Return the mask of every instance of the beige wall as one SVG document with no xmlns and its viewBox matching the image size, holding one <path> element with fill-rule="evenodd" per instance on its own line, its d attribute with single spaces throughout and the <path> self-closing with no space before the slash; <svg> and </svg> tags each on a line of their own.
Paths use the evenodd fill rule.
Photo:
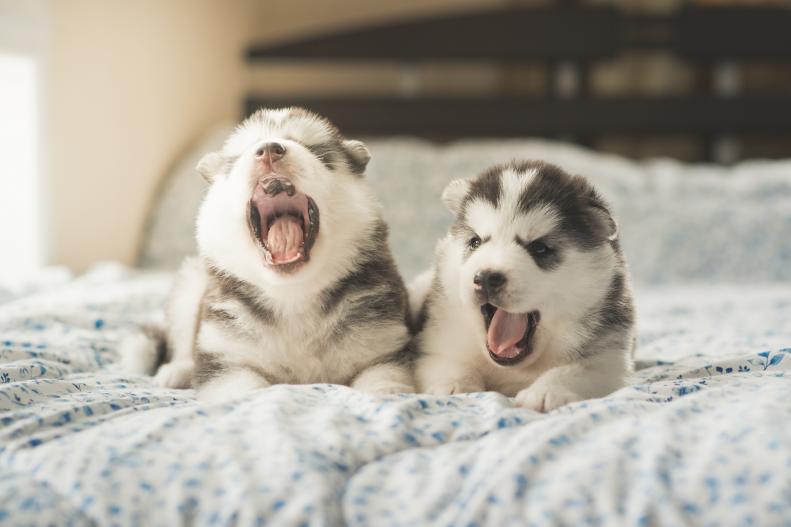
<svg viewBox="0 0 791 527">
<path fill-rule="evenodd" d="M 253 29 L 253 0 L 234 1 L 234 9 L 225 9 L 226 2 L 203 0 L 140 0 L 130 1 L 82 0 L 52 1 L 48 124 L 49 218 L 51 237 L 51 261 L 82 269 L 98 259 L 117 259 L 128 263 L 133 260 L 147 205 L 162 174 L 191 140 L 211 123 L 237 116 L 244 80 L 241 52 Z"/>
<path fill-rule="evenodd" d="M 51 262 L 81 270 L 97 260 L 110 259 L 133 263 L 148 205 L 161 178 L 183 150 L 212 123 L 236 118 L 249 79 L 258 79 L 256 85 L 288 88 L 289 70 L 252 74 L 241 59 L 244 46 L 255 39 L 266 41 L 371 20 L 414 15 L 487 3 L 493 0 L 403 0 L 396 2 L 365 0 L 262 2 L 251 0 L 51 0 L 51 46 L 47 97 L 47 134 L 46 157 Z"/>
</svg>

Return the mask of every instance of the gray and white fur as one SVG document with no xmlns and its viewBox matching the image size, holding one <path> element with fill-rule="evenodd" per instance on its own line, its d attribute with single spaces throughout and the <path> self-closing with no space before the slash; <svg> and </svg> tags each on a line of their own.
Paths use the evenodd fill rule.
<svg viewBox="0 0 791 527">
<path fill-rule="evenodd" d="M 516 404 L 540 411 L 549 411 L 570 402 L 604 396 L 625 385 L 632 369 L 634 311 L 626 266 L 618 241 L 617 225 L 606 204 L 584 177 L 569 175 L 556 166 L 537 161 L 524 161 L 496 166 L 475 178 L 450 182 L 442 197 L 456 220 L 437 248 L 435 266 L 411 286 L 411 301 L 416 314 L 418 357 L 416 375 L 419 391 L 443 394 L 492 390 L 516 397 Z"/>
<path fill-rule="evenodd" d="M 231 134 L 221 151 L 205 155 L 197 170 L 211 183 L 196 220 L 199 255 L 184 261 L 166 309 L 167 327 L 166 363 L 157 368 L 156 381 L 166 387 L 197 387 L 199 397 L 210 401 L 230 399 L 253 389 L 280 383 L 336 383 L 378 394 L 414 391 L 410 362 L 412 355 L 407 323 L 408 302 L 406 290 L 392 258 L 378 200 L 362 176 L 370 156 L 362 142 L 345 139 L 329 121 L 299 108 L 257 111 Z M 125 345 L 123 354 L 145 371 L 155 369 L 157 342 L 139 338 Z"/>
</svg>

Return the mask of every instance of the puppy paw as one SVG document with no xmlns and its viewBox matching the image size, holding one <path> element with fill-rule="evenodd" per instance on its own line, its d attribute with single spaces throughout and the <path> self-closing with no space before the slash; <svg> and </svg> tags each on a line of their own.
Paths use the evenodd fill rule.
<svg viewBox="0 0 791 527">
<path fill-rule="evenodd" d="M 159 368 L 154 378 L 154 383 L 159 386 L 170 388 L 177 388 L 181 389 L 190 387 L 194 366 L 193 362 L 189 361 L 177 361 L 164 364 Z"/>
<path fill-rule="evenodd" d="M 269 387 L 270 383 L 257 373 L 247 369 L 240 368 L 223 373 L 209 380 L 198 388 L 197 393 L 197 399 L 202 402 L 207 403 L 224 403 L 238 399 L 256 390 Z"/>
<path fill-rule="evenodd" d="M 401 393 L 415 393 L 415 388 L 412 382 L 412 377 L 407 368 L 394 363 L 386 363 L 373 366 L 361 372 L 351 384 L 351 387 L 358 390 L 371 395 L 391 395 Z"/>
<path fill-rule="evenodd" d="M 394 381 L 379 381 L 381 382 L 362 383 L 358 383 L 354 388 L 367 394 L 378 396 L 384 396 L 405 393 L 415 393 L 415 387 L 410 384 Z"/>
<path fill-rule="evenodd" d="M 583 400 L 583 398 L 566 387 L 558 384 L 540 383 L 534 384 L 527 388 L 522 390 L 516 395 L 515 402 L 516 406 L 527 408 L 539 412 L 549 412 L 555 409 L 570 403 Z"/>
<path fill-rule="evenodd" d="M 439 383 L 427 386 L 424 391 L 428 394 L 438 396 L 442 396 L 485 391 L 484 387 L 476 383 L 464 380 L 458 380 L 443 383 Z"/>
</svg>

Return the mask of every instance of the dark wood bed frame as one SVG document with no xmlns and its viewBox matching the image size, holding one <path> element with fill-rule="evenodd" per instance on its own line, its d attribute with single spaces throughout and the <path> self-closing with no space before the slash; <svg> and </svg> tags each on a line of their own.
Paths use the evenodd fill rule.
<svg viewBox="0 0 791 527">
<path fill-rule="evenodd" d="M 616 134 L 638 137 L 683 134 L 704 143 L 709 159 L 714 157 L 715 143 L 721 137 L 791 137 L 791 95 L 753 96 L 719 93 L 713 80 L 722 65 L 751 61 L 774 63 L 791 62 L 791 9 L 780 7 L 712 7 L 686 6 L 668 15 L 633 15 L 610 6 L 586 6 L 565 2 L 546 7 L 502 8 L 388 23 L 269 45 L 253 45 L 246 53 L 251 64 L 266 61 L 355 61 L 412 65 L 426 61 L 469 62 L 500 65 L 511 63 L 546 64 L 551 69 L 571 64 L 577 71 L 579 81 L 572 98 L 549 90 L 540 96 L 425 96 L 418 94 L 399 96 L 328 96 L 300 97 L 248 96 L 244 107 L 247 114 L 262 106 L 303 105 L 329 117 L 345 132 L 361 135 L 413 135 L 443 140 L 472 137 L 534 136 L 569 137 L 586 144 L 596 138 Z M 587 71 L 593 62 L 608 59 L 633 50 L 666 50 L 693 66 L 697 80 L 694 92 L 688 95 L 653 97 L 602 97 L 589 92 Z"/>
</svg>

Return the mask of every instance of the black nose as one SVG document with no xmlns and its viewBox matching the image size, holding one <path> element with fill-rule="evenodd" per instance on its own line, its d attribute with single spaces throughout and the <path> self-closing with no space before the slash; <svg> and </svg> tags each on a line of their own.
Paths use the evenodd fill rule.
<svg viewBox="0 0 791 527">
<path fill-rule="evenodd" d="M 491 294 L 496 292 L 504 286 L 507 280 L 504 274 L 496 271 L 482 271 L 475 274 L 473 281 L 476 286 L 485 289 L 487 293 Z"/>
<path fill-rule="evenodd" d="M 262 146 L 257 150 L 256 155 L 258 157 L 262 157 L 267 155 L 272 162 L 276 161 L 280 159 L 284 156 L 286 152 L 286 148 L 280 143 L 274 142 L 270 142 Z"/>
</svg>

